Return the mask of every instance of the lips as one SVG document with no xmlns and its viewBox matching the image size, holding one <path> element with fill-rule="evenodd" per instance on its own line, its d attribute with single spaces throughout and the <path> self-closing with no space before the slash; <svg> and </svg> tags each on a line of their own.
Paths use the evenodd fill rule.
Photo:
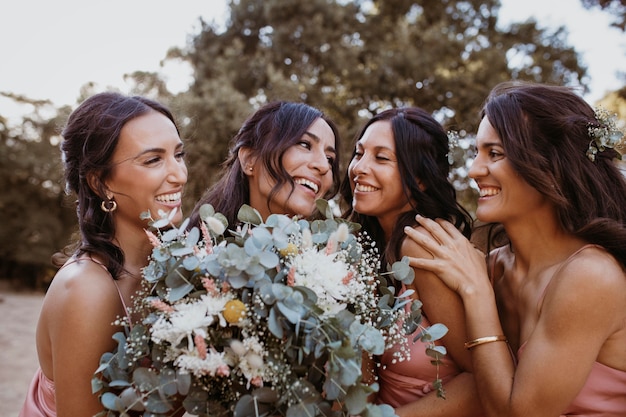
<svg viewBox="0 0 626 417">
<path fill-rule="evenodd" d="M 180 201 L 182 197 L 182 193 L 180 192 L 175 192 L 177 193 L 172 193 L 164 194 L 160 195 L 155 198 L 158 202 L 171 204 L 172 203 L 178 202 Z"/>
<path fill-rule="evenodd" d="M 369 185 L 368 185 L 357 183 L 355 185 L 355 191 L 362 192 L 373 192 L 378 190 L 380 189 Z"/>
<path fill-rule="evenodd" d="M 480 197 L 487 197 L 496 195 L 500 193 L 500 189 L 499 188 L 491 187 L 486 187 L 484 188 L 480 188 L 480 192 L 479 193 Z"/>
<path fill-rule="evenodd" d="M 316 194 L 317 194 L 319 190 L 319 186 L 320 185 L 315 182 L 305 178 L 294 178 L 294 183 L 300 185 L 304 186 L 310 189 Z"/>
</svg>

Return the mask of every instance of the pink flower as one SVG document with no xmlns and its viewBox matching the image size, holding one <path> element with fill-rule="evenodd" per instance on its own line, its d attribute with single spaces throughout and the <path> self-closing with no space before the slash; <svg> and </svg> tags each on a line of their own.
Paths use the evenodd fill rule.
<svg viewBox="0 0 626 417">
<path fill-rule="evenodd" d="M 263 385 L 263 381 L 261 377 L 257 375 L 250 380 L 250 384 L 257 387 L 261 387 Z"/>
<path fill-rule="evenodd" d="M 202 336 L 197 334 L 194 337 L 194 341 L 200 358 L 202 359 L 206 359 L 207 355 L 207 347 L 206 342 Z"/>
<path fill-rule="evenodd" d="M 290 286 L 294 286 L 295 284 L 295 276 L 296 270 L 295 266 L 291 266 L 288 273 L 287 278 L 287 285 Z"/>
<path fill-rule="evenodd" d="M 229 376 L 230 372 L 230 368 L 226 364 L 222 364 L 217 368 L 216 375 L 221 376 Z"/>
<path fill-rule="evenodd" d="M 217 288 L 213 279 L 205 277 L 206 278 L 202 278 L 202 283 L 208 294 L 214 296 L 218 294 Z"/>
<path fill-rule="evenodd" d="M 151 301 L 152 308 L 153 307 L 158 310 L 168 313 L 170 313 L 174 311 L 173 307 L 166 303 L 162 300 L 158 299 L 155 299 Z"/>
<path fill-rule="evenodd" d="M 149 240 L 153 247 L 158 247 L 162 244 L 161 243 L 157 236 L 152 232 L 148 230 L 144 229 L 145 232 Z"/>
<path fill-rule="evenodd" d="M 348 271 L 348 272 L 344 278 L 342 279 L 342 283 L 345 285 L 347 285 L 352 279 L 354 275 L 353 271 Z"/>
</svg>

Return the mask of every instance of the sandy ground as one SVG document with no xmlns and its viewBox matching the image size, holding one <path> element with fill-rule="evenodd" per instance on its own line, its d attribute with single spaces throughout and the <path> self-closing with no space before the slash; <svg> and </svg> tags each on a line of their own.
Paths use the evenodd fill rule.
<svg viewBox="0 0 626 417">
<path fill-rule="evenodd" d="M 17 292 L 0 288 L 0 417 L 17 417 L 25 397 L 31 379 L 38 365 L 37 360 L 35 342 L 35 330 L 43 298 L 43 292 Z"/>
</svg>

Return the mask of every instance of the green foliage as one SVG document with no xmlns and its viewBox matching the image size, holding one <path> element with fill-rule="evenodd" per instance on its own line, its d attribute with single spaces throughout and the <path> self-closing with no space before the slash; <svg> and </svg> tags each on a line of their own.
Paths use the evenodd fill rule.
<svg viewBox="0 0 626 417">
<path fill-rule="evenodd" d="M 230 16 L 223 29 L 205 23 L 186 48 L 167 51 L 167 59 L 186 60 L 194 70 L 194 81 L 188 91 L 173 95 L 158 74 L 139 71 L 128 74 L 127 79 L 134 83 L 133 93 L 147 95 L 167 103 L 176 114 L 188 152 L 189 181 L 185 196 L 185 211 L 189 210 L 209 186 L 215 182 L 230 141 L 245 119 L 261 103 L 276 99 L 304 101 L 325 111 L 339 125 L 342 141 L 340 158 L 344 168 L 351 153 L 352 139 L 367 117 L 389 106 L 416 105 L 434 113 L 447 128 L 458 131 L 462 139 L 476 128 L 479 108 L 487 93 L 496 83 L 513 78 L 561 84 L 585 84 L 585 68 L 580 65 L 576 51 L 568 45 L 565 30 L 548 31 L 540 29 L 533 20 L 501 29 L 497 24 L 499 1 L 353 0 L 240 0 L 230 3 Z M 50 103 L 11 95 L 14 100 L 32 104 L 36 111 L 16 127 L 9 127 L 0 114 L 0 183 L 4 191 L 0 204 L 0 212 L 7 221 L 0 232 L 6 243 L 0 249 L 1 260 L 39 263 L 64 246 L 75 227 L 74 211 L 63 197 L 59 154 L 54 141 L 69 112 L 67 107 L 50 112 Z M 465 163 L 472 150 L 466 147 L 455 151 L 455 169 L 452 175 L 461 202 L 471 210 L 475 197 L 474 190 L 468 186 Z M 622 13 L 617 1 L 581 0 L 590 7 L 610 5 Z M 92 84 L 86 84 L 78 95 L 81 100 L 94 93 Z M 47 119 L 39 109 L 53 115 Z M 43 207 L 47 216 L 40 216 Z"/>
<path fill-rule="evenodd" d="M 201 208 L 202 227 L 187 230 L 188 220 L 178 227 L 170 224 L 173 213 L 165 214 L 150 225 L 166 228 L 149 238 L 155 246 L 149 265 L 142 271 L 147 291 L 136 298 L 135 310 L 144 320 L 116 336 L 117 349 L 103 355 L 92 384 L 106 410 L 101 416 L 119 416 L 134 410 L 157 416 L 172 415 L 183 407 L 189 413 L 204 416 L 245 416 L 284 415 L 296 417 L 361 415 L 366 416 L 394 416 L 392 407 L 367 404 L 367 397 L 379 387 L 363 382 L 362 363 L 363 355 L 380 355 L 388 348 L 405 341 L 405 332 L 413 332 L 421 321 L 421 303 L 411 301 L 412 290 L 395 296 L 394 288 L 378 277 L 378 253 L 366 237 L 353 234 L 358 226 L 334 218 L 327 202 L 320 201 L 316 205 L 329 216 L 322 220 L 309 221 L 272 214 L 263 222 L 257 211 L 248 206 L 241 207 L 239 219 L 244 225 L 225 237 L 226 220 L 209 205 Z M 432 343 L 446 333 L 433 326 L 434 332 L 422 328 L 421 337 L 430 350 L 442 352 Z M 390 274 L 406 282 L 413 280 L 404 259 Z"/>
<path fill-rule="evenodd" d="M 76 224 L 74 211 L 69 201 L 65 200 L 60 154 L 58 147 L 59 135 L 59 126 L 66 115 L 65 108 L 55 118 L 47 119 L 38 112 L 46 109 L 47 103 L 34 103 L 36 110 L 30 115 L 24 117 L 20 125 L 11 126 L 4 120 L 0 120 L 0 186 L 3 191 L 0 197 L 0 210 L 3 220 L 3 225 L 0 229 L 0 260 L 45 266 L 50 266 L 50 256 L 66 245 Z"/>
<path fill-rule="evenodd" d="M 367 117 L 389 106 L 416 105 L 434 113 L 447 126 L 463 134 L 476 129 L 478 111 L 489 90 L 498 82 L 514 78 L 564 84 L 581 82 L 585 72 L 574 49 L 567 45 L 564 31 L 549 32 L 541 30 L 532 21 L 501 30 L 496 26 L 499 1 L 449 1 L 443 2 L 396 0 L 352 1 L 308 0 L 243 0 L 230 3 L 230 17 L 224 29 L 205 24 L 188 49 L 176 52 L 175 57 L 188 60 L 194 69 L 195 81 L 181 102 L 187 101 L 184 111 L 199 122 L 189 136 L 195 138 L 190 167 L 192 181 L 201 181 L 201 185 L 192 185 L 191 193 L 196 200 L 199 192 L 211 183 L 226 152 L 228 142 L 246 116 L 259 103 L 279 99 L 304 101 L 325 111 L 339 126 L 343 140 L 341 161 L 345 164 L 352 148 L 351 139 Z"/>
</svg>

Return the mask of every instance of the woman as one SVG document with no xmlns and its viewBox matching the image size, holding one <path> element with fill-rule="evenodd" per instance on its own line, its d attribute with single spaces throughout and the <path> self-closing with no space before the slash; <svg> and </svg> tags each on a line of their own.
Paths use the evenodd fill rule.
<svg viewBox="0 0 626 417">
<path fill-rule="evenodd" d="M 404 226 L 418 227 L 414 217 L 417 213 L 430 218 L 444 218 L 453 222 L 460 232 L 469 237 L 471 222 L 468 213 L 457 204 L 453 186 L 449 183 L 448 138 L 441 125 L 427 112 L 418 108 L 399 108 L 384 111 L 371 118 L 357 137 L 355 149 L 342 190 L 342 195 L 350 207 L 345 215 L 352 221 L 361 223 L 365 231 L 375 240 L 378 247 L 383 248 L 383 265 L 399 260 L 405 256 L 424 257 L 427 253 L 404 236 Z M 376 401 L 393 406 L 397 415 L 468 416 L 480 414 L 480 406 L 476 398 L 469 356 L 462 346 L 466 336 L 462 306 L 459 298 L 429 272 L 415 269 L 415 279 L 408 287 L 415 291 L 414 297 L 423 302 L 423 325 L 436 322 L 445 324 L 450 330 L 442 340 L 449 353 L 443 358 L 443 365 L 436 367 L 425 353 L 426 345 L 421 342 L 412 343 L 416 334 L 406 336 L 406 346 L 390 350 L 383 355 L 377 370 L 380 388 Z M 446 400 L 438 398 L 432 384 L 439 377 L 445 384 Z M 407 349 L 411 352 L 410 362 L 395 362 L 396 349 Z"/>
<path fill-rule="evenodd" d="M 264 105 L 248 118 L 232 141 L 231 148 L 218 182 L 208 190 L 195 206 L 190 221 L 191 226 L 199 224 L 199 208 L 204 204 L 210 204 L 226 217 L 231 227 L 237 223 L 237 214 L 242 204 L 247 204 L 259 211 L 263 219 L 273 213 L 310 217 L 314 213 L 316 199 L 329 198 L 335 194 L 339 181 L 338 151 L 339 147 L 339 136 L 335 125 L 320 111 L 303 103 L 279 101 Z"/>
<path fill-rule="evenodd" d="M 502 224 L 510 243 L 491 252 L 486 266 L 483 256 L 447 222 L 420 218 L 419 222 L 430 234 L 407 230 L 408 235 L 434 257 L 412 258 L 411 264 L 433 272 L 462 298 L 467 321 L 468 341 L 481 400 L 489 416 L 556 416 L 560 415 L 605 416 L 626 416 L 626 242 L 626 182 L 612 160 L 617 154 L 613 147 L 621 136 L 605 113 L 596 112 L 569 88 L 534 84 L 504 83 L 494 88 L 483 108 L 476 140 L 478 154 L 469 172 L 480 188 L 477 216 L 480 221 Z"/>
<path fill-rule="evenodd" d="M 180 210 L 182 193 L 187 177 L 183 146 L 172 113 L 160 104 L 142 97 L 128 97 L 115 93 L 101 93 L 88 98 L 70 116 L 63 132 L 62 150 L 67 190 L 76 194 L 80 236 L 71 256 L 56 274 L 45 296 L 37 328 L 36 339 L 40 367 L 33 380 L 20 416 L 28 417 L 39 416 L 92 416 L 103 410 L 99 400 L 91 391 L 91 380 L 103 353 L 114 350 L 116 343 L 111 336 L 122 328 L 111 324 L 120 317 L 127 316 L 132 297 L 140 287 L 141 270 L 147 263 L 152 247 L 144 231 L 147 222 L 140 219 L 140 213 L 178 210 L 172 221 L 178 222 L 183 218 Z"/>
</svg>

